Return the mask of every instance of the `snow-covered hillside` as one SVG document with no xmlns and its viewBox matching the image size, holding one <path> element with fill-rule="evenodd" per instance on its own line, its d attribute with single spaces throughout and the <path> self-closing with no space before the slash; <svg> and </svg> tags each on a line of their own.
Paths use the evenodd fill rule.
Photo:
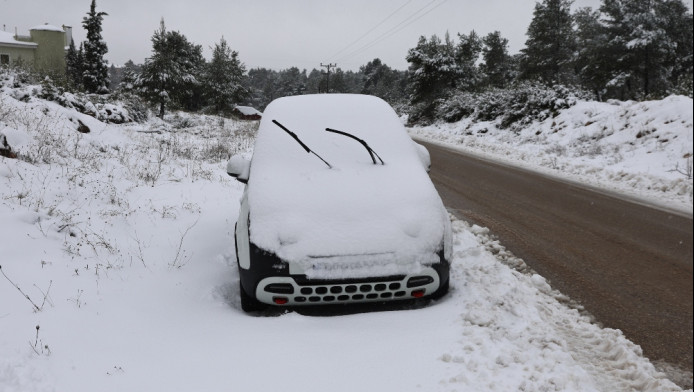
<svg viewBox="0 0 694 392">
<path fill-rule="evenodd" d="M 498 128 L 495 122 L 474 122 L 467 120 L 454 123 L 411 128 L 410 132 L 414 136 L 455 146 L 466 151 L 598 187 L 633 196 L 672 209 L 692 213 L 693 103 L 691 97 L 671 96 L 663 100 L 642 102 L 623 102 L 613 101 L 606 103 L 581 101 L 568 109 L 564 109 L 556 117 L 533 123 L 519 132 Z"/>
<path fill-rule="evenodd" d="M 211 117 L 177 114 L 139 124 L 113 125 L 36 98 L 21 103 L 4 92 L 0 93 L 0 130 L 20 159 L 0 158 L 0 380 L 0 391 L 293 391 L 314 390 L 337 391 L 372 390 L 397 391 L 681 391 L 617 330 L 602 328 L 590 322 L 569 299 L 551 289 L 543 277 L 518 272 L 522 261 L 512 256 L 482 228 L 454 219 L 454 251 L 451 292 L 439 301 L 402 306 L 391 311 L 271 312 L 249 316 L 241 311 L 232 232 L 243 187 L 224 173 L 228 153 L 250 152 L 255 124 Z M 691 386 L 691 374 L 672 372 L 669 377 L 682 376 Z M 90 133 L 78 133 L 79 121 L 90 128 Z M 597 105 L 593 117 L 606 116 Z M 623 147 L 624 163 L 632 150 Z M 691 118 L 689 114 L 689 142 L 691 149 Z"/>
</svg>

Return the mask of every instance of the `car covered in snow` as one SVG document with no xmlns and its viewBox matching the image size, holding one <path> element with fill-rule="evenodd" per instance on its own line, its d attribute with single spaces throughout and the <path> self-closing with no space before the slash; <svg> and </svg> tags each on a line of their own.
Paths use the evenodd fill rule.
<svg viewBox="0 0 694 392">
<path fill-rule="evenodd" d="M 451 232 L 449 216 L 428 175 L 429 155 L 425 148 L 412 140 L 394 110 L 385 101 L 372 96 L 345 94 L 322 94 L 278 98 L 267 107 L 259 127 L 251 159 L 233 155 L 227 165 L 227 173 L 246 184 L 235 229 L 236 252 L 239 270 L 241 303 L 245 311 L 259 310 L 268 306 L 289 306 L 381 302 L 440 296 L 448 291 Z"/>
</svg>

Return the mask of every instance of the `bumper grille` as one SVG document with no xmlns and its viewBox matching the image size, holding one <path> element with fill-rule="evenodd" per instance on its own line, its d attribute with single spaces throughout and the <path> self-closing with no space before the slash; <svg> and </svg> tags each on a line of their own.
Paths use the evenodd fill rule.
<svg viewBox="0 0 694 392">
<path fill-rule="evenodd" d="M 432 268 L 426 268 L 419 273 L 396 278 L 384 278 L 384 280 L 372 279 L 361 281 L 338 281 L 334 282 L 322 281 L 311 284 L 310 280 L 299 283 L 291 277 L 271 277 L 263 279 L 259 284 L 256 290 L 256 298 L 262 302 L 277 305 L 275 299 L 279 297 L 286 300 L 285 306 L 300 305 L 307 305 L 347 303 L 379 302 L 404 299 L 414 297 L 413 292 L 422 292 L 426 295 L 434 293 L 439 286 L 439 276 Z M 277 287 L 285 288 L 282 293 L 278 293 Z M 288 289 L 291 285 L 293 290 Z"/>
</svg>

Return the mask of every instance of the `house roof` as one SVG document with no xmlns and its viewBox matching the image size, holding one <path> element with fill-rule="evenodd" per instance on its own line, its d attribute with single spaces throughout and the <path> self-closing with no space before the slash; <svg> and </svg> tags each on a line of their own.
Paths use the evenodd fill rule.
<svg viewBox="0 0 694 392">
<path fill-rule="evenodd" d="M 35 30 L 50 31 L 63 32 L 65 31 L 61 28 L 53 25 L 47 24 L 36 26 L 29 29 L 31 30 Z"/>
<path fill-rule="evenodd" d="M 4 31 L 0 31 L 0 46 L 6 46 L 21 47 L 34 48 L 39 45 L 36 43 L 19 41 L 15 39 L 14 34 Z"/>
<path fill-rule="evenodd" d="M 236 106 L 235 108 L 242 114 L 248 116 L 253 115 L 257 115 L 262 116 L 262 112 L 261 112 L 256 109 L 252 107 L 246 106 Z"/>
</svg>

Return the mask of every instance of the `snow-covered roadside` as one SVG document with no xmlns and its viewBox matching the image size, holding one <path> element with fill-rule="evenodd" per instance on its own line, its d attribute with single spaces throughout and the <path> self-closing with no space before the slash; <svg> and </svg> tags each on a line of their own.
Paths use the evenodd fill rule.
<svg viewBox="0 0 694 392">
<path fill-rule="evenodd" d="M 642 102 L 580 102 L 571 108 L 563 110 L 556 117 L 532 124 L 518 132 L 498 128 L 494 122 L 473 122 L 466 120 L 450 124 L 443 123 L 424 127 L 414 127 L 409 129 L 412 136 L 452 146 L 467 152 L 615 192 L 625 194 L 670 209 L 678 210 L 691 215 L 693 203 L 692 163 L 693 149 L 692 125 L 693 99 L 681 96 L 672 96 L 663 100 Z"/>
<path fill-rule="evenodd" d="M 641 354 L 641 350 L 616 330 L 599 328 L 569 305 L 569 300 L 551 289 L 543 277 L 517 272 L 519 262 L 483 229 L 455 219 L 451 292 L 438 302 L 386 312 L 346 313 L 324 317 L 293 312 L 250 316 L 241 311 L 232 232 L 242 186 L 225 175 L 223 153 L 250 149 L 248 125 L 214 118 L 182 115 L 139 125 L 108 125 L 40 99 L 27 104 L 0 95 L 10 112 L 0 120 L 0 129 L 25 160 L 0 158 L 0 264 L 6 277 L 0 275 L 0 388 L 1 392 L 165 390 L 169 391 L 270 390 L 503 391 L 515 390 L 606 391 L 680 391 Z M 73 119 L 81 119 L 93 132 L 80 135 Z"/>
</svg>

